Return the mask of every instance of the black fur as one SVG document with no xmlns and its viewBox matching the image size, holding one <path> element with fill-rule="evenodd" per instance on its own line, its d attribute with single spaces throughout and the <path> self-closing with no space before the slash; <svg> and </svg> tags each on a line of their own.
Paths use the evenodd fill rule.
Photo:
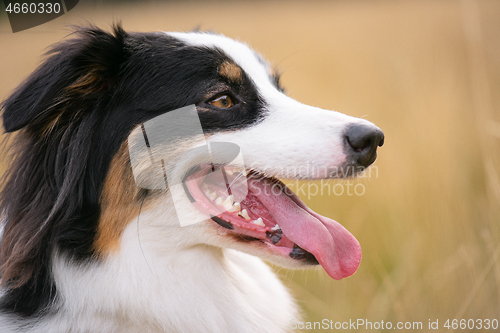
<svg viewBox="0 0 500 333">
<path fill-rule="evenodd" d="M 19 131 L 11 151 L 13 160 L 2 194 L 0 211 L 7 218 L 0 256 L 5 293 L 0 303 L 0 310 L 28 317 L 41 315 L 54 308 L 49 306 L 57 301 L 57 292 L 51 273 L 51 258 L 54 253 L 67 256 L 69 260 L 86 261 L 95 260 L 93 245 L 100 215 L 100 198 L 103 184 L 112 159 L 133 128 L 159 114 L 191 104 L 196 104 L 204 131 L 229 130 L 254 124 L 265 115 L 265 106 L 251 80 L 245 74 L 241 83 L 234 84 L 218 74 L 218 66 L 225 61 L 232 61 L 219 49 L 188 46 L 164 33 L 127 33 L 117 24 L 111 33 L 92 27 L 76 29 L 76 36 L 53 47 L 48 58 L 2 105 L 4 127 L 7 132 Z M 230 94 L 238 103 L 229 109 L 219 109 L 209 103 L 210 99 L 222 93 Z"/>
</svg>

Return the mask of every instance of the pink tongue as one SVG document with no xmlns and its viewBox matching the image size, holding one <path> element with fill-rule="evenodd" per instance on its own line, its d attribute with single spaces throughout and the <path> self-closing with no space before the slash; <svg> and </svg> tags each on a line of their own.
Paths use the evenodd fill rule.
<svg viewBox="0 0 500 333">
<path fill-rule="evenodd" d="M 361 247 L 355 237 L 341 225 L 335 221 L 317 214 L 308 208 L 297 196 L 293 195 L 293 200 L 276 187 L 273 183 L 266 179 L 249 179 L 248 184 L 249 188 L 266 207 L 276 220 L 285 235 L 292 241 L 308 252 L 312 253 L 328 274 L 334 279 L 339 280 L 355 273 L 361 261 Z"/>
</svg>

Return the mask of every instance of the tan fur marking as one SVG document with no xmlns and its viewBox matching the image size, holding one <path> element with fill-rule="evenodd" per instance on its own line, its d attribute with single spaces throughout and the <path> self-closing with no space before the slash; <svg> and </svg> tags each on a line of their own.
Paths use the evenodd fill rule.
<svg viewBox="0 0 500 333">
<path fill-rule="evenodd" d="M 61 119 L 63 115 L 64 114 L 61 113 L 57 114 L 48 121 L 44 128 L 43 133 L 42 131 L 42 136 L 48 136 L 53 132 L 57 125 L 60 119 Z"/>
<path fill-rule="evenodd" d="M 228 61 L 224 61 L 219 67 L 219 74 L 226 77 L 227 78 L 231 81 L 236 82 L 241 82 L 242 80 L 242 70 L 239 66 L 234 63 Z"/>
<path fill-rule="evenodd" d="M 98 68 L 90 71 L 81 77 L 77 80 L 70 86 L 66 88 L 66 92 L 70 94 L 78 93 L 79 94 L 85 95 L 93 92 L 97 92 L 101 90 L 105 87 L 105 82 L 102 81 Z"/>
<path fill-rule="evenodd" d="M 129 160 L 128 145 L 124 143 L 112 161 L 110 167 L 103 189 L 101 196 L 101 215 L 98 227 L 96 239 L 94 243 L 94 248 L 99 256 L 103 256 L 118 251 L 120 238 L 126 226 L 139 215 L 141 202 L 138 197 L 140 188 L 135 184 Z M 143 207 L 145 210 L 146 202 Z"/>
<path fill-rule="evenodd" d="M 70 117 L 74 119 L 78 117 L 81 110 L 72 108 L 68 109 L 68 105 L 71 100 L 77 98 L 82 98 L 92 93 L 101 91 L 106 87 L 105 83 L 100 80 L 100 71 L 104 71 L 99 66 L 95 66 L 95 68 L 79 78 L 71 85 L 65 88 L 55 103 L 47 109 L 58 109 L 58 112 L 49 118 L 44 126 L 42 136 L 49 136 L 56 128 L 62 122 L 67 121 Z"/>
</svg>

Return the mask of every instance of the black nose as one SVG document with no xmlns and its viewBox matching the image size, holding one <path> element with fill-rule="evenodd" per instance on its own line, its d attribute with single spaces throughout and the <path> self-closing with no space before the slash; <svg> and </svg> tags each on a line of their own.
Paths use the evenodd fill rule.
<svg viewBox="0 0 500 333">
<path fill-rule="evenodd" d="M 375 161 L 377 147 L 382 146 L 384 142 L 384 134 L 378 127 L 366 124 L 351 124 L 345 132 L 345 143 L 346 153 L 354 162 L 363 167 L 367 167 Z"/>
</svg>

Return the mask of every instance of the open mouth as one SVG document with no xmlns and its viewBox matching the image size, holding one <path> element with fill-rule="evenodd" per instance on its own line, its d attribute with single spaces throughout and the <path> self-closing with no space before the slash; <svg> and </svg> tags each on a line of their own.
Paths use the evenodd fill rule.
<svg viewBox="0 0 500 333">
<path fill-rule="evenodd" d="M 338 280 L 354 274 L 361 262 L 361 248 L 356 238 L 337 222 L 314 212 L 296 195 L 278 179 L 265 176 L 255 171 L 246 172 L 245 170 L 226 166 L 215 166 L 207 164 L 197 168 L 186 177 L 184 183 L 187 194 L 191 197 L 193 203 L 201 212 L 210 216 L 212 220 L 222 228 L 227 229 L 227 233 L 245 240 L 259 242 L 268 248 L 271 252 L 310 264 L 320 264 L 331 277 Z"/>
</svg>

